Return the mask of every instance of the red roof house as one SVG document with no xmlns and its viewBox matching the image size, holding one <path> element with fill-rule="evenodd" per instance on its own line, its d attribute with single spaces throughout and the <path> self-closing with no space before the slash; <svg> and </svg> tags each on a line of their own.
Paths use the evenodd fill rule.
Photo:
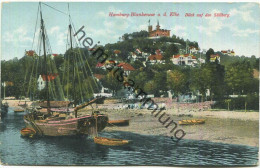
<svg viewBox="0 0 260 168">
<path fill-rule="evenodd" d="M 127 63 L 122 62 L 120 63 L 116 66 L 120 67 L 126 71 L 134 71 L 135 69 L 133 66 Z"/>
<path fill-rule="evenodd" d="M 106 64 L 104 63 L 100 63 L 99 61 L 96 65 L 96 68 L 100 68 L 104 66 Z"/>
<path fill-rule="evenodd" d="M 47 77 L 46 79 L 46 75 L 41 75 L 41 76 L 44 82 L 45 81 L 47 80 L 48 77 L 48 81 L 51 81 L 55 79 L 58 75 L 59 74 L 53 73 L 55 74 L 51 74 L 47 75 Z"/>
<path fill-rule="evenodd" d="M 99 74 L 94 74 L 94 77 L 98 79 L 98 80 L 102 79 L 105 75 Z"/>
</svg>

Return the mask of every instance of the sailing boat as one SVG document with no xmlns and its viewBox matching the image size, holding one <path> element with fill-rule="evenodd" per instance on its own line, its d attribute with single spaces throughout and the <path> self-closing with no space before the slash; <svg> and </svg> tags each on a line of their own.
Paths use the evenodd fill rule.
<svg viewBox="0 0 260 168">
<path fill-rule="evenodd" d="M 46 42 L 46 33 L 45 35 L 46 30 L 44 24 L 41 8 L 41 3 L 40 8 L 41 32 L 41 37 L 43 49 L 44 62 L 44 72 L 43 76 L 45 76 L 46 82 L 45 88 L 47 100 L 43 102 L 42 107 L 46 107 L 47 113 L 44 113 L 36 109 L 35 109 L 30 113 L 24 116 L 24 120 L 26 125 L 26 128 L 30 129 L 35 130 L 37 135 L 44 136 L 65 136 L 82 135 L 86 135 L 101 131 L 106 127 L 108 119 L 107 115 L 101 114 L 97 111 L 93 111 L 91 114 L 80 116 L 77 115 L 79 110 L 87 106 L 91 106 L 95 103 L 99 103 L 100 99 L 94 99 L 88 102 L 83 103 L 78 105 L 75 100 L 75 87 L 74 85 L 73 95 L 74 100 L 73 107 L 69 109 L 68 106 L 71 103 L 68 101 L 58 103 L 53 101 L 50 101 L 50 97 L 49 90 L 51 78 L 49 78 L 50 73 L 48 73 L 47 65 Z M 67 108 L 51 108 L 51 104 L 66 104 Z M 72 51 L 72 27 L 70 23 L 69 28 L 71 49 Z M 75 76 L 75 67 L 74 71 L 73 75 Z M 73 65 L 75 66 L 75 60 Z M 64 113 L 66 115 L 60 115 Z M 67 115 L 69 114 L 75 114 L 73 115 Z M 74 84 L 76 83 L 73 81 Z"/>
</svg>

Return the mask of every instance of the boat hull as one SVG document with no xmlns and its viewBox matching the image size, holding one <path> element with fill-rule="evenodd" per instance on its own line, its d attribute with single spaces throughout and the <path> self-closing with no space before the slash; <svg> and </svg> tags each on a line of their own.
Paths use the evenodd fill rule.
<svg viewBox="0 0 260 168">
<path fill-rule="evenodd" d="M 119 146 L 128 144 L 131 142 L 128 140 L 119 139 L 109 138 L 99 137 L 95 137 L 94 140 L 95 143 L 97 144 L 111 146 Z"/>
<path fill-rule="evenodd" d="M 204 124 L 205 123 L 205 119 L 194 119 L 190 120 L 185 120 L 179 121 L 179 125 L 191 125 Z"/>
<path fill-rule="evenodd" d="M 96 130 L 96 120 L 97 124 L 98 132 L 103 130 L 106 126 L 107 125 L 108 117 L 104 115 L 98 115 L 97 119 L 93 116 L 87 115 L 88 116 L 84 116 L 76 118 L 60 120 L 49 121 L 43 120 L 35 120 L 32 122 L 29 120 L 25 118 L 24 119 L 27 128 L 30 128 L 36 130 L 37 134 L 43 136 L 63 136 L 82 135 L 95 134 Z"/>
<path fill-rule="evenodd" d="M 22 109 L 15 109 L 14 111 L 15 113 L 24 112 L 26 110 Z"/>
<path fill-rule="evenodd" d="M 36 131 L 34 129 L 24 128 L 20 131 L 20 132 L 23 137 L 30 136 L 31 137 L 36 134 Z"/>
<path fill-rule="evenodd" d="M 115 126 L 113 125 L 118 126 L 128 126 L 129 124 L 129 120 L 112 120 L 108 121 L 108 123 L 109 126 Z"/>
</svg>

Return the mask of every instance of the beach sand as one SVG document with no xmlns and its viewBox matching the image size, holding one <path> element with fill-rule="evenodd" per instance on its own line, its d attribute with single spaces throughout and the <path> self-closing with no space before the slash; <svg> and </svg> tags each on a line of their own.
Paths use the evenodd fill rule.
<svg viewBox="0 0 260 168">
<path fill-rule="evenodd" d="M 165 112 L 170 116 L 171 120 L 167 121 L 169 122 L 172 120 L 177 123 L 179 120 L 186 119 L 206 119 L 205 124 L 195 125 L 178 125 L 176 129 L 180 129 L 184 130 L 186 134 L 182 139 L 204 140 L 214 142 L 245 145 L 259 147 L 259 112 L 246 112 L 224 111 L 212 111 L 190 112 L 186 114 L 194 115 L 191 117 L 179 117 L 177 112 L 169 110 L 165 110 L 161 112 Z M 152 110 L 140 109 L 136 110 L 128 109 L 119 110 L 103 109 L 101 112 L 108 115 L 110 120 L 130 119 L 130 123 L 129 126 L 119 127 L 118 126 L 106 127 L 104 131 L 126 131 L 141 134 L 147 135 L 151 135 L 174 136 L 174 132 L 170 133 L 172 127 L 165 128 L 158 120 L 159 116 L 155 117 L 151 114 Z M 168 118 L 165 115 L 164 119 Z"/>
</svg>

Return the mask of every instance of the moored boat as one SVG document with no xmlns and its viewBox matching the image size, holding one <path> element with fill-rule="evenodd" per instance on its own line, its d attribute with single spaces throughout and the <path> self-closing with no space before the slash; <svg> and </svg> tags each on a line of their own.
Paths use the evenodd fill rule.
<svg viewBox="0 0 260 168">
<path fill-rule="evenodd" d="M 29 128 L 36 130 L 37 134 L 41 136 L 64 136 L 81 135 L 85 134 L 86 135 L 90 134 L 95 133 L 96 126 L 97 124 L 97 130 L 98 132 L 103 130 L 107 125 L 108 118 L 106 115 L 100 114 L 97 112 L 93 113 L 96 115 L 91 114 L 78 117 L 73 116 L 75 115 L 69 115 L 72 114 L 71 112 L 67 113 L 68 114 L 59 112 L 61 114 L 57 115 L 48 115 L 48 113 L 44 113 L 35 111 L 37 112 L 31 113 L 30 113 L 24 116 L 24 120 L 26 124 L 26 127 Z M 85 106 L 89 105 L 89 104 L 93 103 L 98 99 L 95 99 L 85 104 Z M 74 110 L 78 110 L 77 106 Z M 81 108 L 84 107 L 84 106 L 81 106 Z"/>
<path fill-rule="evenodd" d="M 189 125 L 204 124 L 205 123 L 205 119 L 193 119 L 189 120 L 183 120 L 179 121 L 179 125 Z"/>
<path fill-rule="evenodd" d="M 118 139 L 111 138 L 99 137 L 95 137 L 94 140 L 95 143 L 97 144 L 111 146 L 119 146 L 128 144 L 132 141 L 128 140 Z"/>
<path fill-rule="evenodd" d="M 120 126 L 125 126 L 129 125 L 129 119 L 125 120 L 110 120 L 108 121 L 108 125 L 113 126 L 113 125 Z"/>
<path fill-rule="evenodd" d="M 17 109 L 13 109 L 15 110 L 13 111 L 17 113 L 18 112 L 24 112 L 25 110 L 21 108 Z"/>
<path fill-rule="evenodd" d="M 48 53 L 51 49 L 43 19 L 41 7 L 41 3 L 39 3 L 39 12 L 38 12 L 40 20 L 40 38 L 41 44 L 37 54 L 33 49 L 26 52 L 26 55 L 34 57 L 36 65 L 34 69 L 41 69 L 40 73 L 36 70 L 34 75 L 30 75 L 35 80 L 39 75 L 38 82 L 31 82 L 29 88 L 27 94 L 32 93 L 32 100 L 36 100 L 34 96 L 38 95 L 37 99 L 42 101 L 35 104 L 41 108 L 41 109 L 34 108 L 30 109 L 30 113 L 24 116 L 24 121 L 27 128 L 35 130 L 37 135 L 42 136 L 61 136 L 86 135 L 98 132 L 102 130 L 106 127 L 108 119 L 107 115 L 100 114 L 99 112 L 92 112 L 92 114 L 86 114 L 79 116 L 78 111 L 93 103 L 100 103 L 104 102 L 104 99 L 92 99 L 94 91 L 92 85 L 95 85 L 98 90 L 99 88 L 92 74 L 93 74 L 89 66 L 89 70 L 85 66 L 87 60 L 83 59 L 81 54 L 82 54 L 77 45 L 73 49 L 72 23 L 70 18 L 70 24 L 68 28 L 68 35 L 70 39 L 70 49 L 67 50 L 63 57 L 64 61 L 63 68 L 63 76 L 58 70 L 55 63 L 54 57 L 59 54 Z M 32 88 L 37 88 L 40 93 L 36 94 L 37 90 Z M 42 47 L 43 54 L 41 57 L 41 47 Z M 63 94 L 66 89 L 67 95 Z M 41 65 L 39 68 L 39 61 Z"/>
<path fill-rule="evenodd" d="M 22 128 L 20 132 L 22 136 L 27 137 L 28 136 L 29 137 L 33 137 L 36 133 L 37 132 L 33 129 L 27 128 L 23 128 L 23 130 Z"/>
</svg>

